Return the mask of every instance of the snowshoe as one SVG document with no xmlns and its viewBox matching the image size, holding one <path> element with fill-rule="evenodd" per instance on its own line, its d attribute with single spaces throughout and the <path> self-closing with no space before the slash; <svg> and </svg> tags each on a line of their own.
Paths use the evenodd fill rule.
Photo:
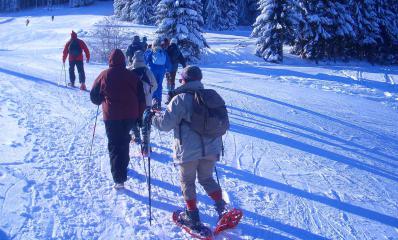
<svg viewBox="0 0 398 240">
<path fill-rule="evenodd" d="M 75 83 L 74 82 L 70 82 L 66 85 L 70 87 L 75 87 Z"/>
<path fill-rule="evenodd" d="M 242 210 L 233 208 L 234 209 L 227 210 L 221 215 L 216 227 L 214 231 L 214 235 L 216 235 L 225 230 L 233 228 L 239 223 L 243 215 L 243 214 Z"/>
<path fill-rule="evenodd" d="M 213 234 L 210 228 L 209 228 L 205 226 L 199 221 L 193 222 L 189 217 L 187 211 L 178 210 L 174 212 L 173 213 L 172 218 L 174 223 L 178 226 L 182 228 L 183 230 L 194 238 L 196 239 L 207 240 L 212 240 L 213 238 Z"/>
</svg>

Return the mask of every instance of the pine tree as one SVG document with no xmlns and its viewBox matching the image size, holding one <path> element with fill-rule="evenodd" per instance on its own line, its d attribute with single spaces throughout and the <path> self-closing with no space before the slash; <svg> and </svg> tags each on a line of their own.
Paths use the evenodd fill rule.
<svg viewBox="0 0 398 240">
<path fill-rule="evenodd" d="M 256 55 L 263 58 L 267 61 L 280 62 L 283 60 L 283 44 L 292 42 L 294 35 L 294 30 L 297 23 L 297 14 L 295 14 L 295 6 L 294 0 L 259 0 L 261 14 L 257 17 L 252 34 L 253 37 L 257 37 L 257 46 Z"/>
<path fill-rule="evenodd" d="M 131 20 L 130 16 L 130 12 L 131 0 L 114 0 L 114 5 L 113 3 L 114 9 L 114 14 L 119 18 L 122 20 L 127 20 L 127 21 Z"/>
<path fill-rule="evenodd" d="M 238 24 L 238 9 L 237 0 L 229 0 L 227 1 L 219 1 L 219 5 L 221 12 L 220 24 L 219 29 L 222 30 L 231 30 L 236 29 L 236 28 Z"/>
<path fill-rule="evenodd" d="M 208 46 L 204 37 L 202 29 L 204 23 L 202 16 L 202 5 L 201 0 L 161 0 L 157 7 L 158 17 L 157 22 L 158 28 L 156 32 L 159 37 L 177 38 L 182 53 L 190 62 L 194 62 L 198 60 L 202 49 Z"/>
<path fill-rule="evenodd" d="M 380 27 L 383 43 L 378 46 L 379 58 L 378 60 L 385 63 L 398 63 L 398 7 L 398 3 L 394 0 L 376 0 L 376 10 L 378 18 L 378 23 Z"/>
<path fill-rule="evenodd" d="M 129 17 L 134 23 L 141 24 L 150 24 L 154 23 L 155 17 L 154 9 L 156 5 L 156 0 L 133 0 L 130 7 L 130 17 Z"/>
</svg>

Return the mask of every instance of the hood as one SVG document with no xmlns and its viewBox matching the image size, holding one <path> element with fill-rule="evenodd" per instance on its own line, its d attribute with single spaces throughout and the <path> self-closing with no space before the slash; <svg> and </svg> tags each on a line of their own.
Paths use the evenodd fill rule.
<svg viewBox="0 0 398 240">
<path fill-rule="evenodd" d="M 115 67 L 119 66 L 122 67 L 126 67 L 125 58 L 125 57 L 123 53 L 120 49 L 114 49 L 111 53 L 109 59 L 109 67 Z"/>
<path fill-rule="evenodd" d="M 73 39 L 77 39 L 77 35 L 73 30 L 71 33 L 71 38 Z"/>
</svg>

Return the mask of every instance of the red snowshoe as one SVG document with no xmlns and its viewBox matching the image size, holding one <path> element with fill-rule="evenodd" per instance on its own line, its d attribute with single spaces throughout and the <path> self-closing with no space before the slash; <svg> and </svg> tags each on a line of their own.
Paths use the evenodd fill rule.
<svg viewBox="0 0 398 240">
<path fill-rule="evenodd" d="M 243 215 L 243 214 L 242 210 L 233 208 L 235 209 L 228 210 L 226 213 L 224 213 L 218 222 L 216 227 L 214 231 L 214 235 L 216 235 L 225 230 L 233 228 L 239 223 Z"/>
</svg>

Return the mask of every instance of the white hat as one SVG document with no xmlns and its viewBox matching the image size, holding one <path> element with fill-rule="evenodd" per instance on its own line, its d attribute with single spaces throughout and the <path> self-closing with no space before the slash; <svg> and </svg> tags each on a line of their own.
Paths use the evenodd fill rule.
<svg viewBox="0 0 398 240">
<path fill-rule="evenodd" d="M 176 38 L 172 38 L 170 43 L 173 44 L 173 43 L 176 44 L 178 43 L 178 40 Z"/>
</svg>

